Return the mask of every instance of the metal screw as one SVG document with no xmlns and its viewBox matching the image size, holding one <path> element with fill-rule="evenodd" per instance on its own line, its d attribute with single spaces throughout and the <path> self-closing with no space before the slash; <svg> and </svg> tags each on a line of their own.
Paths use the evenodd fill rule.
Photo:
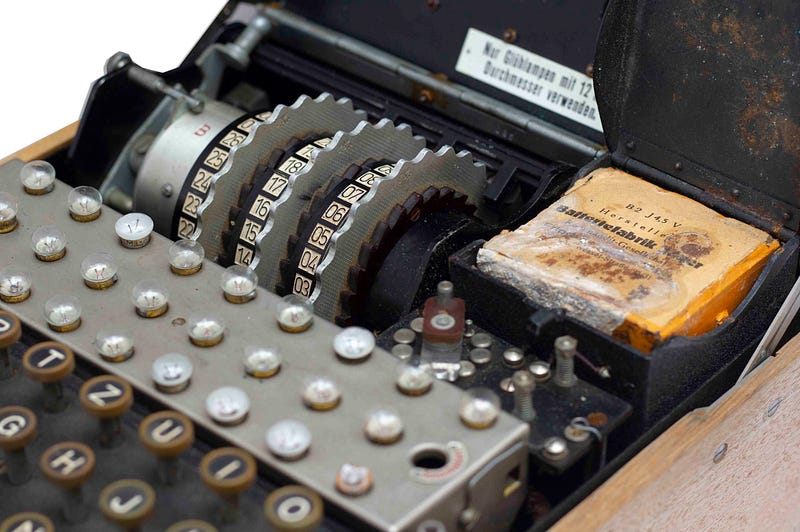
<svg viewBox="0 0 800 532">
<path fill-rule="evenodd" d="M 548 380 L 551 376 L 550 367 L 548 363 L 543 361 L 538 360 L 531 363 L 528 368 L 538 382 L 544 382 Z"/>
<path fill-rule="evenodd" d="M 417 97 L 418 103 L 429 103 L 433 101 L 433 92 L 429 89 L 422 89 L 419 93 Z"/>
<path fill-rule="evenodd" d="M 503 360 L 505 364 L 514 368 L 521 366 L 524 362 L 524 354 L 522 350 L 516 347 L 512 347 L 507 349 L 503 352 Z"/>
<path fill-rule="evenodd" d="M 161 192 L 164 197 L 170 197 L 173 193 L 173 186 L 169 184 L 166 184 L 161 187 Z"/>
<path fill-rule="evenodd" d="M 713 461 L 715 464 L 720 462 L 726 454 L 728 447 L 728 443 L 722 443 L 717 449 L 714 454 Z"/>
<path fill-rule="evenodd" d="M 568 425 L 564 430 L 564 435 L 566 439 L 573 442 L 578 443 L 588 440 L 591 435 L 590 431 L 572 425 Z"/>
<path fill-rule="evenodd" d="M 413 347 L 407 344 L 397 344 L 392 347 L 391 353 L 398 358 L 402 360 L 406 360 L 410 359 L 413 355 Z"/>
<path fill-rule="evenodd" d="M 625 146 L 628 151 L 635 151 L 636 147 L 636 143 L 635 142 L 631 140 L 632 141 L 628 141 Z"/>
<path fill-rule="evenodd" d="M 517 416 L 524 421 L 530 421 L 534 419 L 536 414 L 533 405 L 533 401 L 532 394 L 535 387 L 535 380 L 532 374 L 527 371 L 516 371 L 511 378 L 514 385 L 514 411 Z"/>
<path fill-rule="evenodd" d="M 677 171 L 681 171 L 683 168 L 683 166 L 681 162 L 679 161 L 674 164 L 674 169 Z"/>
<path fill-rule="evenodd" d="M 554 379 L 555 384 L 562 387 L 571 387 L 576 383 L 577 379 L 574 373 L 574 360 L 577 344 L 577 340 L 570 336 L 561 336 L 556 339 L 554 345 L 556 357 L 556 373 Z"/>
<path fill-rule="evenodd" d="M 475 328 L 473 320 L 469 319 L 465 319 L 465 327 L 463 335 L 466 338 L 471 338 L 475 333 Z"/>
<path fill-rule="evenodd" d="M 563 458 L 567 455 L 568 449 L 566 441 L 559 437 L 551 437 L 544 441 L 544 453 L 549 459 L 558 460 Z"/>
<path fill-rule="evenodd" d="M 779 398 L 773 401 L 770 405 L 767 411 L 767 417 L 771 417 L 775 414 L 779 407 L 783 399 Z"/>
<path fill-rule="evenodd" d="M 458 375 L 459 375 L 459 378 L 468 378 L 474 376 L 476 372 L 476 366 L 471 361 L 462 360 Z"/>
<path fill-rule="evenodd" d="M 516 30 L 512 28 L 507 28 L 503 33 L 502 38 L 505 42 L 510 43 L 514 43 L 517 39 L 517 32 Z"/>
<path fill-rule="evenodd" d="M 473 347 L 480 348 L 484 348 L 489 349 L 492 345 L 492 338 L 489 334 L 485 333 L 475 333 L 471 338 L 471 343 Z"/>
<path fill-rule="evenodd" d="M 134 151 L 137 155 L 145 155 L 151 146 L 154 139 L 154 136 L 151 134 L 145 134 L 136 139 L 133 147 Z"/>
<path fill-rule="evenodd" d="M 504 392 L 508 392 L 510 393 L 514 391 L 514 384 L 512 378 L 506 378 L 502 379 L 499 385 L 499 386 Z"/>
<path fill-rule="evenodd" d="M 406 328 L 401 328 L 396 331 L 393 335 L 393 339 L 396 344 L 406 344 L 410 345 L 413 344 L 416 338 L 416 334 L 413 330 Z"/>
<path fill-rule="evenodd" d="M 472 507 L 468 507 L 462 511 L 459 517 L 459 524 L 463 530 L 471 530 L 475 525 L 478 521 L 480 517 L 480 512 L 476 509 Z"/>
<path fill-rule="evenodd" d="M 732 190 L 732 194 L 734 198 L 738 198 L 741 194 L 741 190 L 735 188 Z"/>
<path fill-rule="evenodd" d="M 492 354 L 490 350 L 485 348 L 475 348 L 470 351 L 469 356 L 470 361 L 479 366 L 484 366 L 490 362 L 492 358 Z"/>
</svg>

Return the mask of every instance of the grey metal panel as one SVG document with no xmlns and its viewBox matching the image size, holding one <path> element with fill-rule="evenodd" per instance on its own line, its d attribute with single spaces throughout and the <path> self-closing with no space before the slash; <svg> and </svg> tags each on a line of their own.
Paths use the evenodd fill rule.
<svg viewBox="0 0 800 532">
<path fill-rule="evenodd" d="M 503 413 L 492 428 L 480 431 L 467 429 L 459 420 L 457 407 L 462 391 L 439 381 L 427 395 L 413 398 L 398 393 L 394 385 L 397 360 L 380 348 L 362 365 L 346 365 L 337 361 L 330 345 L 339 328 L 318 318 L 307 332 L 293 335 L 281 331 L 273 320 L 278 297 L 260 288 L 256 299 L 241 306 L 225 302 L 218 287 L 222 268 L 208 261 L 197 275 L 182 277 L 170 273 L 167 260 L 168 239 L 154 234 L 151 243 L 138 251 L 121 247 L 112 227 L 119 215 L 106 206 L 99 220 L 81 224 L 70 219 L 65 203 L 69 187 L 58 181 L 53 192 L 43 196 L 27 196 L 22 190 L 17 176 L 22 163 L 14 160 L 0 169 L 0 190 L 9 191 L 20 199 L 19 228 L 0 237 L 0 270 L 12 266 L 30 272 L 33 279 L 32 297 L 19 304 L 0 303 L 0 307 L 17 314 L 28 327 L 71 346 L 77 354 L 109 372 L 125 377 L 136 389 L 189 416 L 198 424 L 256 456 L 261 463 L 309 487 L 371 525 L 383 529 L 409 528 L 428 516 L 436 516 L 453 530 L 468 498 L 468 481 L 492 460 L 518 442 L 527 440 L 528 426 Z M 410 452 L 421 443 L 445 444 L 450 441 L 463 442 L 469 456 L 465 466 L 442 484 L 422 484 L 410 478 Z M 264 441 L 265 430 L 274 422 L 290 417 L 307 423 L 315 440 L 307 457 L 297 462 L 283 462 L 268 453 Z M 204 412 L 204 401 L 209 391 L 224 385 L 234 385 L 248 392 L 252 405 L 248 420 L 232 428 L 215 425 Z M 188 390 L 168 396 L 156 390 L 149 379 L 152 360 L 167 352 L 181 352 L 190 358 L 196 368 Z M 395 445 L 381 446 L 368 442 L 362 432 L 366 411 L 380 404 L 395 408 L 405 421 L 405 437 Z M 159 319 L 138 318 L 130 300 L 130 289 L 142 278 L 158 278 L 170 288 L 170 310 Z M 49 331 L 41 311 L 46 300 L 56 292 L 78 296 L 83 306 L 83 324 L 70 334 Z M 188 318 L 193 311 L 211 310 L 227 320 L 226 340 L 214 348 L 193 347 L 179 318 Z M 88 253 L 100 250 L 111 251 L 119 266 L 119 282 L 105 291 L 90 290 L 83 284 L 78 265 Z M 342 405 L 329 412 L 310 411 L 300 401 L 300 389 L 305 379 L 313 375 L 333 376 L 343 389 Z M 126 362 L 114 364 L 99 359 L 93 346 L 93 337 L 100 328 L 128 328 L 135 336 L 136 354 Z M 263 381 L 246 377 L 242 368 L 243 348 L 250 344 L 272 345 L 280 349 L 285 360 L 279 375 Z M 339 466 L 347 461 L 371 467 L 375 476 L 375 487 L 368 495 L 352 500 L 335 491 L 333 481 Z M 66 257 L 55 263 L 38 262 L 30 248 L 31 233 L 40 225 L 56 224 L 67 234 L 68 248 Z M 474 504 L 488 512 L 504 505 L 502 486 L 496 486 L 495 498 L 484 496 Z M 520 454 L 520 470 L 526 471 L 526 453 Z"/>
</svg>

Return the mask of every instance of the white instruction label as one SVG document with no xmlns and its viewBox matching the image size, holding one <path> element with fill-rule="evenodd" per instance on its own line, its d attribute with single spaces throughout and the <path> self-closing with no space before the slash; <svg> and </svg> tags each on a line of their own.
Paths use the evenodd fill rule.
<svg viewBox="0 0 800 532">
<path fill-rule="evenodd" d="M 598 131 L 603 132 L 591 78 L 582 73 L 475 29 L 469 28 L 456 65 L 457 71 Z"/>
</svg>

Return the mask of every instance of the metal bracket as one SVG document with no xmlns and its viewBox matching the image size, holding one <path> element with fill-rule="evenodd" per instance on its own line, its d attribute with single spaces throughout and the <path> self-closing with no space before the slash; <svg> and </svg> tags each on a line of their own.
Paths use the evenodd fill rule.
<svg viewBox="0 0 800 532">
<path fill-rule="evenodd" d="M 767 358 L 773 354 L 779 342 L 782 338 L 792 321 L 800 309 L 800 276 L 795 282 L 792 288 L 761 341 L 745 367 L 737 382 L 738 385 L 745 377 L 749 373 Z"/>
<path fill-rule="evenodd" d="M 518 508 L 527 493 L 527 446 L 525 442 L 517 442 L 504 452 L 495 457 L 489 462 L 469 480 L 465 510 L 462 514 L 462 521 L 467 511 L 474 517 L 467 522 L 461 522 L 465 530 L 479 530 L 489 528 L 502 528 L 508 525 L 515 517 L 510 508 Z M 498 490 L 502 490 L 502 497 L 490 496 L 486 490 Z M 495 506 L 486 505 L 486 501 L 493 501 Z M 497 505 L 498 500 L 503 500 L 503 504 Z"/>
</svg>

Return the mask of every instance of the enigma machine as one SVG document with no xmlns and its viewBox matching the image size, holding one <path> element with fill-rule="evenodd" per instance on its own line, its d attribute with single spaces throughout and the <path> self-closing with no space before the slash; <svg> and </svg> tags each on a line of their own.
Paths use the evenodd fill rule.
<svg viewBox="0 0 800 532">
<path fill-rule="evenodd" d="M 710 404 L 734 386 L 739 375 L 773 354 L 794 313 L 800 210 L 800 4 L 792 1 L 584 0 L 513 2 L 290 0 L 278 4 L 230 1 L 178 68 L 156 73 L 111 49 L 103 76 L 91 85 L 79 123 L 62 142 L 38 144 L 0 168 L 0 531 L 169 530 L 404 530 L 421 532 L 543 529 L 552 526 L 691 409 Z M 580 524 L 595 526 L 587 512 Z"/>
</svg>

